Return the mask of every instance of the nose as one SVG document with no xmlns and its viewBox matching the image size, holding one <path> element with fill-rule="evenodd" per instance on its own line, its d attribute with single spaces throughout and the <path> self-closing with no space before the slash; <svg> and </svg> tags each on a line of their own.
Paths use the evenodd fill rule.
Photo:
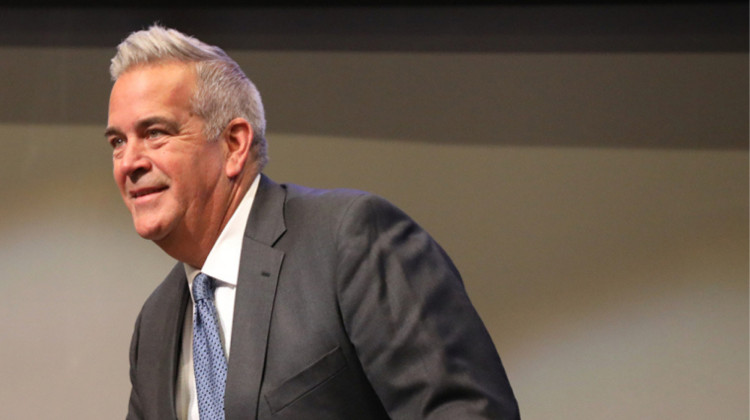
<svg viewBox="0 0 750 420">
<path fill-rule="evenodd" d="M 122 147 L 123 149 L 115 161 L 115 167 L 120 176 L 130 178 L 131 182 L 135 183 L 143 175 L 149 171 L 151 167 L 151 163 L 141 142 L 137 140 L 132 140 L 126 142 Z"/>
</svg>

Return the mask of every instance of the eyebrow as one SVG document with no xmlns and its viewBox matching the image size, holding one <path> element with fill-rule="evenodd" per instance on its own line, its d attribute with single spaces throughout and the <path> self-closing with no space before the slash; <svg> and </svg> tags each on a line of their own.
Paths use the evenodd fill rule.
<svg viewBox="0 0 750 420">
<path fill-rule="evenodd" d="M 109 137 L 113 135 L 121 135 L 122 133 L 120 130 L 114 127 L 107 127 L 107 128 L 104 133 L 105 138 L 106 137 Z"/>
<path fill-rule="evenodd" d="M 179 124 L 175 121 L 171 119 L 164 117 L 154 116 L 156 117 L 151 117 L 141 120 L 136 123 L 136 129 L 139 131 L 143 130 L 150 126 L 158 124 L 165 125 L 167 129 L 173 132 L 179 132 Z M 104 137 L 108 137 L 112 135 L 123 135 L 122 131 L 116 127 L 107 127 L 104 133 Z"/>
</svg>

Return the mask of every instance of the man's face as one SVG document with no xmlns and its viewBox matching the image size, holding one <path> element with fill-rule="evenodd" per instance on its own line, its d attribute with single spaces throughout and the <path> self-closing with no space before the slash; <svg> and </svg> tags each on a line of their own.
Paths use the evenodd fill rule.
<svg viewBox="0 0 750 420">
<path fill-rule="evenodd" d="M 200 238 L 212 218 L 223 217 L 222 189 L 218 187 L 223 172 L 224 154 L 220 141 L 208 142 L 203 133 L 204 121 L 191 111 L 190 101 L 195 87 L 195 74 L 191 67 L 177 63 L 138 66 L 121 75 L 112 88 L 110 99 L 107 138 L 113 148 L 113 175 L 122 197 L 132 215 L 135 228 L 140 236 L 154 241 L 161 246 L 170 242 Z"/>
</svg>

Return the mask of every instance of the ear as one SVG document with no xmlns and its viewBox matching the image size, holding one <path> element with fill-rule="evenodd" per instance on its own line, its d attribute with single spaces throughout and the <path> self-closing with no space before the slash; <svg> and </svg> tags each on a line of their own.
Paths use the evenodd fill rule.
<svg viewBox="0 0 750 420">
<path fill-rule="evenodd" d="M 234 178 L 241 174 L 250 156 L 250 149 L 253 139 L 253 132 L 249 122 L 242 118 L 234 118 L 226 127 L 223 135 L 223 139 L 226 149 L 226 162 L 225 169 L 226 175 L 230 178 Z"/>
</svg>

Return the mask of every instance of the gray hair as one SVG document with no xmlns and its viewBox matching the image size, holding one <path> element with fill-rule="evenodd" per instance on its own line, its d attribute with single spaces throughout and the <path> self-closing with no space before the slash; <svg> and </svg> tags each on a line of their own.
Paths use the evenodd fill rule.
<svg viewBox="0 0 750 420">
<path fill-rule="evenodd" d="M 147 29 L 134 32 L 118 45 L 116 55 L 111 59 L 110 74 L 113 81 L 135 66 L 173 61 L 193 64 L 197 77 L 197 85 L 191 104 L 193 111 L 205 121 L 204 135 L 209 139 L 216 139 L 232 119 L 239 117 L 246 119 L 252 127 L 253 133 L 252 147 L 258 172 L 262 170 L 268 160 L 265 136 L 265 116 L 260 94 L 254 84 L 247 77 L 238 64 L 219 47 L 206 44 L 199 40 L 175 30 L 155 24 Z"/>
</svg>

